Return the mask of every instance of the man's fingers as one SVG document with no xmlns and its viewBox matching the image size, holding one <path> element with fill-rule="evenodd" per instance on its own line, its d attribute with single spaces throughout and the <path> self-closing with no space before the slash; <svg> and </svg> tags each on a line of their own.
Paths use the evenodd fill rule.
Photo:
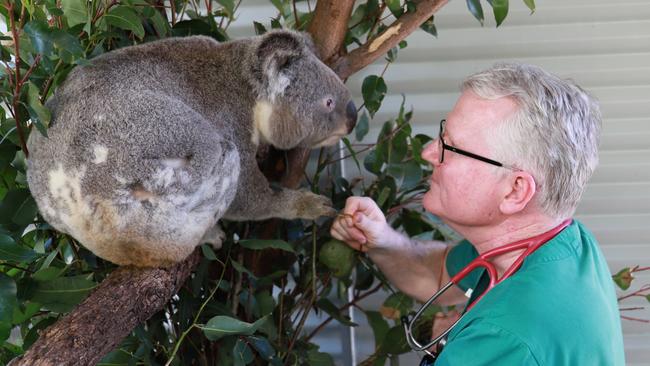
<svg viewBox="0 0 650 366">
<path fill-rule="evenodd" d="M 343 221 L 352 221 L 352 218 L 336 219 L 331 228 L 331 232 L 332 236 L 339 240 L 345 241 L 347 242 L 351 241 L 355 241 L 359 243 L 366 243 L 367 239 L 364 233 L 360 230 L 352 225 L 348 225 L 348 222 L 343 223 Z"/>
</svg>

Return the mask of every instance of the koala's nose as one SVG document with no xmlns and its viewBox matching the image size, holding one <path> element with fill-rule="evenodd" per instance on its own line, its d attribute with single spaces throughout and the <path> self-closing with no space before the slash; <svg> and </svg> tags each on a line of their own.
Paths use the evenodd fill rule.
<svg viewBox="0 0 650 366">
<path fill-rule="evenodd" d="M 347 106 L 346 113 L 348 118 L 347 123 L 348 133 L 350 133 L 354 128 L 356 124 L 357 118 L 357 109 L 353 101 L 350 101 Z"/>
</svg>

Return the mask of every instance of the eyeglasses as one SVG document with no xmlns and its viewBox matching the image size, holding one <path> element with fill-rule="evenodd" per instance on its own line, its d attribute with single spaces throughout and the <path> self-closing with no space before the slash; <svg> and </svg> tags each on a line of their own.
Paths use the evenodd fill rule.
<svg viewBox="0 0 650 366">
<path fill-rule="evenodd" d="M 513 170 L 519 170 L 519 169 L 485 157 L 452 146 L 445 143 L 443 138 L 444 130 L 444 126 L 447 120 L 443 119 L 440 123 L 440 127 L 438 139 L 439 149 L 439 163 L 442 164 L 444 160 L 444 155 L 445 149 L 471 158 L 493 165 Z"/>
</svg>

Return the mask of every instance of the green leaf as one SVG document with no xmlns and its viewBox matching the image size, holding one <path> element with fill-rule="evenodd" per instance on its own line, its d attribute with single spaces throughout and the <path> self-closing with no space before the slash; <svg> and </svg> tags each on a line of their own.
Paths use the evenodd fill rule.
<svg viewBox="0 0 650 366">
<path fill-rule="evenodd" d="M 12 223 L 24 226 L 32 223 L 38 211 L 38 209 L 34 200 L 27 189 L 15 189 L 17 190 L 12 190 L 7 193 L 2 203 L 0 203 L 0 224 L 5 224 Z"/>
<path fill-rule="evenodd" d="M 27 89 L 28 104 L 29 108 L 35 113 L 30 113 L 31 117 L 37 119 L 34 121 L 37 126 L 48 127 L 51 119 L 51 115 L 49 110 L 41 103 L 39 92 L 40 92 L 38 87 L 29 81 L 26 85 Z M 47 136 L 46 130 L 40 132 Z M 41 130 L 39 127 L 39 131 Z"/>
<path fill-rule="evenodd" d="M 357 124 L 355 128 L 355 132 L 357 141 L 362 141 L 369 131 L 369 118 L 366 112 L 364 111 L 362 115 L 360 116 Z"/>
<path fill-rule="evenodd" d="M 404 163 L 394 164 L 390 164 L 387 169 L 387 174 L 395 178 L 402 190 L 406 191 L 411 189 L 415 187 L 421 180 L 423 176 L 422 171 L 420 164 L 413 160 Z"/>
<path fill-rule="evenodd" d="M 80 43 L 78 38 L 62 30 L 54 30 L 52 34 L 52 38 L 55 44 L 60 50 L 59 52 L 60 56 L 65 57 L 73 61 L 84 57 L 84 50 Z"/>
<path fill-rule="evenodd" d="M 436 26 L 435 28 L 434 20 L 434 16 L 433 16 L 420 25 L 420 28 L 426 32 L 436 37 L 438 36 Z"/>
<path fill-rule="evenodd" d="M 379 312 L 375 311 L 364 311 L 368 322 L 373 332 L 375 340 L 375 348 L 378 348 L 388 331 L 390 327 L 388 323 L 382 316 Z"/>
<path fill-rule="evenodd" d="M 21 263 L 29 263 L 40 256 L 37 253 L 30 249 L 23 247 L 19 245 L 9 236 L 5 234 L 0 234 L 0 260 Z"/>
<path fill-rule="evenodd" d="M 254 21 L 253 23 L 256 36 L 257 35 L 262 35 L 266 33 L 267 31 L 267 29 L 261 23 Z"/>
<path fill-rule="evenodd" d="M 400 17 L 403 13 L 403 10 L 401 4 L 401 0 L 385 0 L 384 2 L 387 6 L 391 12 L 396 18 Z"/>
<path fill-rule="evenodd" d="M 342 314 L 338 307 L 336 307 L 328 298 L 322 297 L 324 298 L 319 299 L 316 304 L 318 308 L 324 311 L 333 318 L 341 323 L 346 326 L 357 326 L 357 324 L 353 322 L 346 316 Z"/>
<path fill-rule="evenodd" d="M 233 366 L 244 366 L 252 362 L 254 358 L 253 354 L 249 346 L 242 339 L 238 339 L 233 350 Z"/>
<path fill-rule="evenodd" d="M 153 14 L 150 18 L 153 24 L 155 30 L 159 37 L 165 37 L 169 34 L 170 30 L 170 28 L 169 24 L 163 17 L 160 12 L 156 11 Z"/>
<path fill-rule="evenodd" d="M 61 4 L 66 18 L 70 27 L 73 27 L 78 24 L 86 23 L 88 19 L 87 11 L 88 1 L 86 0 L 61 0 Z"/>
<path fill-rule="evenodd" d="M 362 84 L 362 93 L 365 106 L 372 118 L 374 115 L 380 107 L 385 95 L 387 92 L 387 87 L 383 78 L 375 75 L 370 75 L 365 78 Z"/>
<path fill-rule="evenodd" d="M 247 323 L 231 317 L 219 315 L 221 316 L 216 316 L 210 319 L 207 324 L 203 326 L 199 326 L 203 331 L 207 338 L 214 341 L 226 336 L 235 335 L 251 335 L 269 319 L 269 315 L 259 319 L 253 323 Z"/>
<path fill-rule="evenodd" d="M 43 268 L 37 271 L 32 275 L 32 279 L 43 282 L 52 280 L 61 276 L 66 270 L 66 268 L 52 267 L 46 267 L 48 268 Z"/>
<path fill-rule="evenodd" d="M 523 0 L 526 6 L 531 10 L 531 14 L 534 13 L 536 7 L 535 4 L 534 0 Z"/>
<path fill-rule="evenodd" d="M 409 313 L 413 306 L 413 299 L 409 297 L 403 293 L 397 292 L 398 293 L 391 294 L 384 302 L 380 309 L 381 314 L 385 317 L 391 319 L 400 319 L 400 317 Z"/>
<path fill-rule="evenodd" d="M 217 4 L 218 3 L 223 6 L 223 8 L 225 11 L 227 16 L 231 19 L 234 17 L 235 5 L 235 4 L 234 0 L 217 0 Z"/>
<path fill-rule="evenodd" d="M 17 303 L 16 296 L 17 291 L 14 279 L 0 272 L 0 342 L 4 343 L 5 340 L 9 337 L 12 326 L 12 320 L 14 309 Z"/>
<path fill-rule="evenodd" d="M 288 242 L 280 240 L 272 240 L 250 239 L 239 241 L 239 245 L 246 248 L 256 250 L 260 250 L 269 248 L 278 249 L 294 253 L 296 252 Z"/>
<path fill-rule="evenodd" d="M 137 37 L 142 39 L 144 36 L 144 29 L 140 19 L 133 9 L 127 6 L 116 6 L 110 9 L 108 13 L 104 15 L 104 18 L 108 24 L 127 30 L 132 31 Z"/>
<path fill-rule="evenodd" d="M 618 273 L 612 277 L 617 286 L 623 290 L 625 290 L 629 289 L 634 278 L 630 270 L 630 268 L 625 268 L 621 270 Z"/>
<path fill-rule="evenodd" d="M 335 366 L 332 356 L 327 353 L 320 352 L 316 349 L 312 349 L 307 352 L 307 357 L 308 361 L 307 364 L 311 366 Z"/>
<path fill-rule="evenodd" d="M 216 254 L 211 246 L 207 244 L 205 244 L 201 246 L 201 249 L 204 257 L 209 260 L 214 261 L 212 260 L 217 260 Z"/>
<path fill-rule="evenodd" d="M 381 173 L 381 169 L 383 165 L 383 161 L 382 161 L 378 158 L 378 154 L 376 150 L 373 150 L 368 153 L 364 159 L 364 165 L 365 169 L 372 173 L 376 175 L 378 175 Z"/>
<path fill-rule="evenodd" d="M 232 260 L 231 259 L 231 263 L 234 269 L 237 271 L 241 273 L 245 273 L 249 276 L 254 279 L 257 279 L 257 277 L 249 270 L 241 264 L 236 261 Z"/>
<path fill-rule="evenodd" d="M 509 4 L 509 0 L 492 0 L 492 5 L 497 27 L 500 26 L 505 19 L 508 13 Z"/>
<path fill-rule="evenodd" d="M 467 5 L 468 9 L 480 23 L 482 26 L 484 23 L 484 15 L 482 7 L 480 0 L 466 0 Z"/>
<path fill-rule="evenodd" d="M 268 339 L 262 337 L 254 336 L 248 336 L 247 339 L 253 347 L 257 351 L 264 361 L 268 361 L 270 365 L 277 366 L 283 365 L 282 361 L 276 356 L 276 352 L 271 344 Z"/>
<path fill-rule="evenodd" d="M 84 278 L 87 276 L 77 276 L 73 277 L 60 277 L 50 281 L 42 282 L 38 282 L 35 289 L 31 300 L 43 304 L 43 306 L 55 312 L 62 313 L 67 312 L 84 299 L 89 292 L 96 286 L 95 282 Z"/>
<path fill-rule="evenodd" d="M 384 338 L 381 345 L 380 352 L 387 353 L 394 355 L 401 354 L 412 351 L 406 340 L 404 331 L 403 326 L 400 324 L 389 329 Z"/>
<path fill-rule="evenodd" d="M 25 24 L 24 29 L 30 40 L 35 52 L 43 55 L 48 56 L 53 52 L 53 43 L 51 37 L 51 31 L 48 25 L 45 21 L 39 20 L 34 20 Z"/>
<path fill-rule="evenodd" d="M 347 137 L 345 137 L 341 139 L 346 147 L 350 153 L 351 156 L 356 164 L 358 169 L 361 170 L 360 164 L 356 153 Z"/>
<path fill-rule="evenodd" d="M 646 299 L 649 303 L 650 301 L 650 294 L 646 295 Z"/>
</svg>

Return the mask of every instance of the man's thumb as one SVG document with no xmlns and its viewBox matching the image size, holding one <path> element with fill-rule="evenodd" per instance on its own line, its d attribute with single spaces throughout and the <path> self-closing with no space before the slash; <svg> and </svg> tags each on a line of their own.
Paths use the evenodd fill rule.
<svg viewBox="0 0 650 366">
<path fill-rule="evenodd" d="M 368 230 L 372 224 L 371 220 L 368 219 L 365 215 L 361 213 L 357 213 L 354 218 L 355 224 L 357 227 L 364 231 Z"/>
</svg>

